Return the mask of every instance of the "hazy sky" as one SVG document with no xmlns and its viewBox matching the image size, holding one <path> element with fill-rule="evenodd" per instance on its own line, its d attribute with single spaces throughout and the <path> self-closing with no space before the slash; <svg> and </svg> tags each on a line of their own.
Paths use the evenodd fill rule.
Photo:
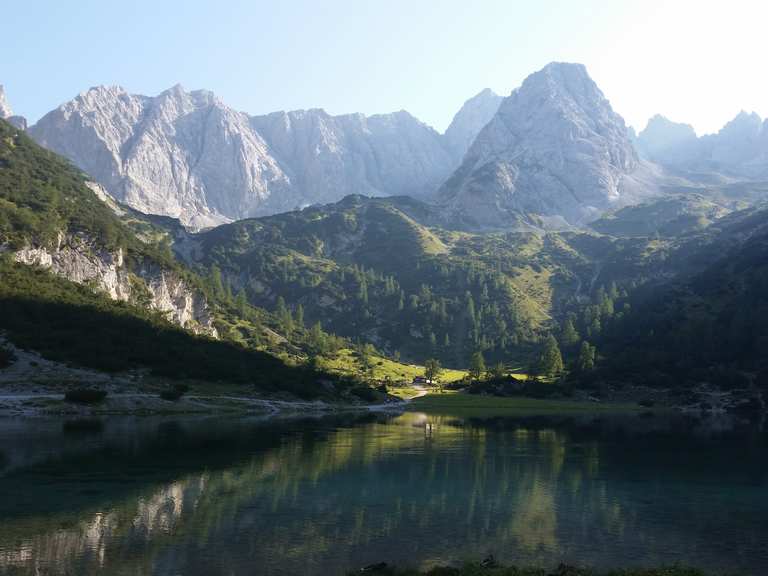
<svg viewBox="0 0 768 576">
<path fill-rule="evenodd" d="M 189 89 L 205 88 L 216 92 L 228 105 L 254 114 L 283 109 L 322 107 L 333 113 L 355 112 L 374 113 L 405 109 L 442 131 L 463 102 L 486 86 L 505 96 L 528 75 L 553 60 L 583 62 L 615 108 L 632 125 L 641 129 L 655 112 L 693 125 L 699 133 L 715 131 L 742 109 L 768 115 L 768 2 L 727 1 L 514 0 L 305 0 L 241 1 L 163 0 L 4 0 L 2 11 L 3 30 L 0 40 L 0 80 L 15 111 L 33 120 L 94 84 L 119 84 L 133 92 L 153 95 L 179 82 Z"/>
</svg>

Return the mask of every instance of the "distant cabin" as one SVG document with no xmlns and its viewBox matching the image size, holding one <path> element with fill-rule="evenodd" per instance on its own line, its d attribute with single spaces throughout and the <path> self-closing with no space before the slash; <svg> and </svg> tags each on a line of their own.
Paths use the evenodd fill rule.
<svg viewBox="0 0 768 576">
<path fill-rule="evenodd" d="M 413 378 L 413 384 L 433 384 L 433 381 L 423 376 L 417 376 Z"/>
</svg>

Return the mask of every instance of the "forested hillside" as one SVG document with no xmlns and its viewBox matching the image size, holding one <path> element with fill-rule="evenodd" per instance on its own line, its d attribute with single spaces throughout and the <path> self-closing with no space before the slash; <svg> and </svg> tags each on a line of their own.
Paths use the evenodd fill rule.
<svg viewBox="0 0 768 576">
<path fill-rule="evenodd" d="M 233 297 L 213 276 L 199 276 L 177 261 L 170 248 L 166 229 L 137 213 L 109 206 L 86 185 L 86 177 L 64 160 L 38 146 L 17 129 L 0 120 L 0 329 L 15 346 L 40 352 L 45 358 L 108 372 L 145 369 L 158 377 L 248 384 L 264 391 L 289 391 L 309 398 L 329 392 L 317 384 L 318 377 L 342 383 L 338 378 L 301 366 L 302 346 L 310 341 L 311 331 L 296 329 L 289 340 L 271 329 L 278 324 L 272 315 Z M 330 335 L 314 332 L 314 338 L 326 345 L 340 346 Z M 182 312 L 199 315 L 182 323 L 174 313 L 182 305 Z M 288 365 L 274 354 L 295 359 Z"/>
</svg>

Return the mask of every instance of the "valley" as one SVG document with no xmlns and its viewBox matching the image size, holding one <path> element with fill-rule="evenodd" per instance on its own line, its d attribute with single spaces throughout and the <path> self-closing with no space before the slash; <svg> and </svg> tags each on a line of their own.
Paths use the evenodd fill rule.
<svg viewBox="0 0 768 576">
<path fill-rule="evenodd" d="M 352 570 L 381 574 L 517 574 L 575 576 L 591 574 L 687 575 L 766 572 L 768 366 L 768 120 L 743 112 L 716 133 L 700 136 L 690 127 L 656 114 L 640 132 L 628 125 L 581 63 L 552 62 L 530 74 L 505 97 L 485 88 L 463 104 L 441 132 L 404 110 L 383 114 L 331 113 L 319 108 L 254 114 L 238 111 L 212 92 L 175 86 L 151 97 L 106 84 L 89 88 L 30 123 L 13 112 L 0 85 L 0 489 L 0 574 L 253 574 L 340 574 Z"/>
</svg>

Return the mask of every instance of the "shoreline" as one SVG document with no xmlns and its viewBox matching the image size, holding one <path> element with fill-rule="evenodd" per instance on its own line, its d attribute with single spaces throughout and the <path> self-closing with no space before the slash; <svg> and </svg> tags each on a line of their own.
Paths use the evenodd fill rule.
<svg viewBox="0 0 768 576">
<path fill-rule="evenodd" d="M 0 417 L 79 416 L 105 416 L 109 415 L 126 416 L 137 415 L 248 414 L 268 417 L 289 416 L 307 414 L 318 415 L 351 412 L 404 412 L 408 402 L 404 401 L 381 404 L 351 404 L 320 401 L 298 401 L 258 397 L 200 394 L 189 394 L 175 401 L 164 400 L 155 394 L 141 392 L 109 394 L 103 401 L 96 404 L 82 404 L 66 401 L 63 393 L 48 391 L 4 394 L 0 390 Z"/>
</svg>

